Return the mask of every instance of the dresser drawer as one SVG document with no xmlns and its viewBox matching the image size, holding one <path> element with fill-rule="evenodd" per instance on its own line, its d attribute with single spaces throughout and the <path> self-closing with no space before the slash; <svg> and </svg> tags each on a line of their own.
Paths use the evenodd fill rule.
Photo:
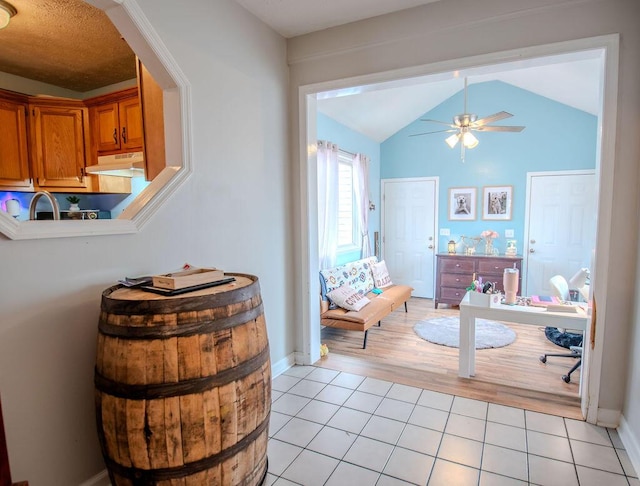
<svg viewBox="0 0 640 486">
<path fill-rule="evenodd" d="M 438 272 L 441 274 L 452 273 L 461 273 L 465 274 L 472 275 L 475 267 L 473 259 L 463 258 L 445 258 L 439 260 L 438 264 L 439 264 Z"/>
<path fill-rule="evenodd" d="M 465 295 L 467 291 L 463 288 L 461 289 L 445 287 L 440 287 L 440 296 L 443 301 L 447 300 L 451 301 L 455 301 L 456 304 L 460 302 Z"/>
<path fill-rule="evenodd" d="M 503 260 L 479 259 L 478 264 L 477 271 L 479 276 L 485 277 L 491 275 L 499 276 L 502 277 L 505 268 L 512 268 L 514 263 Z"/>
<path fill-rule="evenodd" d="M 459 288 L 464 289 L 471 284 L 472 278 L 472 273 L 466 275 L 460 274 L 452 274 L 442 274 L 440 277 L 440 283 L 442 287 L 448 287 Z"/>
</svg>

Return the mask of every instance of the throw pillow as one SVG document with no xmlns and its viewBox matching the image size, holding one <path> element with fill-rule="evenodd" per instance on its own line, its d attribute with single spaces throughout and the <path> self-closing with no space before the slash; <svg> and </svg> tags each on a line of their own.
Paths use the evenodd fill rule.
<svg viewBox="0 0 640 486">
<path fill-rule="evenodd" d="M 389 286 L 393 284 L 390 278 L 386 264 L 384 260 L 381 261 L 372 265 L 372 267 L 375 285 L 378 288 L 384 288 Z"/>
<path fill-rule="evenodd" d="M 348 286 L 342 286 L 333 290 L 326 295 L 337 305 L 340 307 L 349 310 L 356 311 L 360 310 L 371 301 L 367 297 L 359 293 L 354 289 Z"/>
</svg>

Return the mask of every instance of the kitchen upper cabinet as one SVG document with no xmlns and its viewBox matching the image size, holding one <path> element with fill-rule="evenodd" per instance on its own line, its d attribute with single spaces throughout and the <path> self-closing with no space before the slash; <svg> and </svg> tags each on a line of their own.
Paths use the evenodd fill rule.
<svg viewBox="0 0 640 486">
<path fill-rule="evenodd" d="M 84 101 L 89 108 L 89 114 L 91 122 L 92 145 L 94 156 L 137 151 L 143 150 L 143 132 L 142 113 L 137 88 L 131 88 Z"/>
<path fill-rule="evenodd" d="M 33 174 L 38 188 L 55 190 L 61 188 L 68 188 L 87 189 L 87 183 L 84 172 L 88 150 L 88 137 L 84 136 L 88 133 L 89 126 L 87 110 L 82 103 L 71 100 L 62 100 L 52 99 L 32 102 L 29 106 L 30 124 L 30 144 Z"/>
<path fill-rule="evenodd" d="M 33 186 L 29 168 L 27 137 L 27 125 L 26 116 L 28 108 L 26 97 L 0 92 L 0 140 L 0 190 L 31 190 Z"/>
<path fill-rule="evenodd" d="M 138 60 L 138 80 L 142 111 L 144 138 L 145 172 L 146 179 L 149 181 L 153 180 L 166 166 L 164 122 L 164 113 L 163 90 L 156 82 L 142 63 Z"/>
</svg>

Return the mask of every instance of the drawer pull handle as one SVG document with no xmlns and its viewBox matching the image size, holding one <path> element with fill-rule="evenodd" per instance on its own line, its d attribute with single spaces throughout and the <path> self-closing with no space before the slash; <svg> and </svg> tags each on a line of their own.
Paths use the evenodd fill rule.
<svg viewBox="0 0 640 486">
<path fill-rule="evenodd" d="M 497 266 L 495 266 L 494 269 L 497 270 L 500 268 Z"/>
<path fill-rule="evenodd" d="M 456 264 L 457 269 L 459 266 L 460 268 L 460 264 Z"/>
</svg>

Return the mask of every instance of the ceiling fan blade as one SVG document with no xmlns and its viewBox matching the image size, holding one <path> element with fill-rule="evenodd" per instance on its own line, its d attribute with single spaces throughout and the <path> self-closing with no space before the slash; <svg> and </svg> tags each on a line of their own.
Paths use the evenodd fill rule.
<svg viewBox="0 0 640 486">
<path fill-rule="evenodd" d="M 459 130 L 453 129 L 448 129 L 446 130 L 442 130 L 426 132 L 414 134 L 410 134 L 409 136 L 418 136 L 430 134 L 441 133 L 445 133 L 456 132 Z"/>
<path fill-rule="evenodd" d="M 479 127 L 473 127 L 473 130 L 487 132 L 487 131 L 504 132 L 520 132 L 526 128 L 523 126 L 481 126 Z"/>
<path fill-rule="evenodd" d="M 470 125 L 475 127 L 483 125 L 514 116 L 506 111 L 502 111 L 491 115 L 478 119 Z"/>
<path fill-rule="evenodd" d="M 420 121 L 437 123 L 440 124 L 448 126 L 454 128 L 456 128 L 455 125 L 454 125 L 450 123 L 437 120 L 429 119 L 420 119 Z"/>
</svg>

